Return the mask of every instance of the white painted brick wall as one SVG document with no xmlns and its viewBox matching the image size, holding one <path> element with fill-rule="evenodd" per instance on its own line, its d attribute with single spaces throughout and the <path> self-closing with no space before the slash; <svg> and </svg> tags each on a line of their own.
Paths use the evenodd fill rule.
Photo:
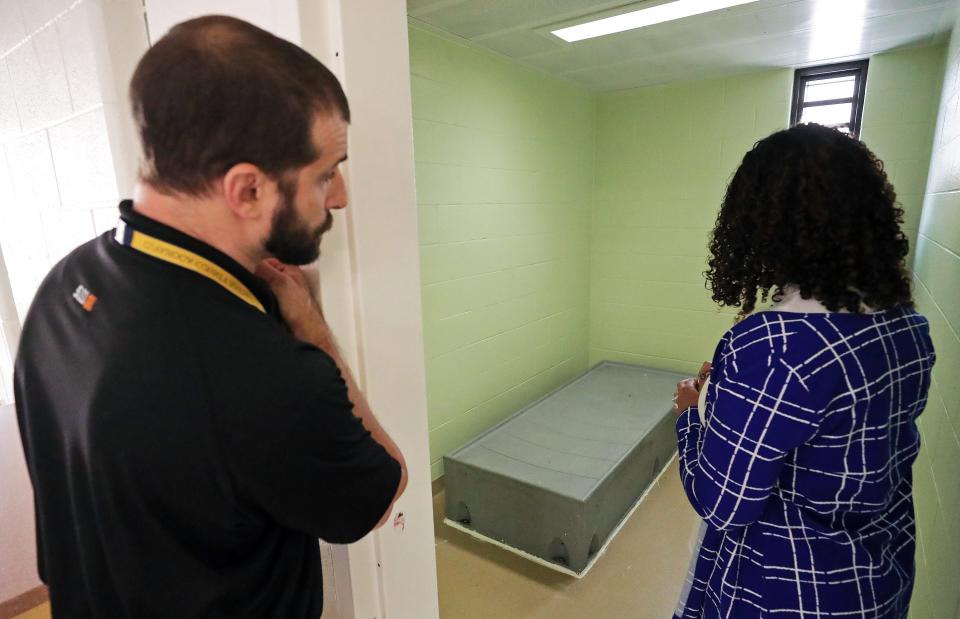
<svg viewBox="0 0 960 619">
<path fill-rule="evenodd" d="M 9 398 L 10 360 L 15 353 L 21 324 L 37 288 L 51 267 L 78 245 L 113 227 L 116 220 L 116 202 L 129 191 L 132 146 L 127 108 L 122 100 L 134 61 L 145 50 L 147 40 L 141 0 L 0 0 L 0 256 L 0 401 Z"/>
<path fill-rule="evenodd" d="M 118 197 L 114 168 L 103 107 L 98 107 L 49 129 L 50 146 L 62 203 L 66 207 L 88 207 L 93 204 L 116 201 Z"/>
<path fill-rule="evenodd" d="M 11 49 L 16 45 L 22 42 L 27 37 L 27 32 L 24 22 L 19 4 L 19 0 L 0 0 L 0 14 L 3 18 L 0 22 L 0 49 L 4 52 Z"/>
<path fill-rule="evenodd" d="M 23 130 L 29 132 L 52 124 L 62 119 L 71 113 L 72 109 L 64 62 L 57 35 L 56 28 L 49 27 L 29 36 L 29 40 L 11 52 L 7 58 L 9 70 Z"/>
<path fill-rule="evenodd" d="M 60 205 L 60 198 L 47 131 L 42 129 L 15 138 L 4 145 L 13 183 L 13 195 L 9 197 L 3 196 L 3 201 L 12 198 L 11 209 L 16 210 L 36 210 Z"/>
<path fill-rule="evenodd" d="M 9 281 L 7 277 L 2 251 L 0 251 L 0 405 L 7 402 L 12 401 L 12 385 L 10 381 L 12 374 L 13 359 L 11 351 L 15 351 L 20 332 L 20 326 Z"/>
<path fill-rule="evenodd" d="M 97 5 L 86 1 L 70 11 L 62 18 L 56 22 L 56 27 L 64 54 L 65 71 L 73 107 L 77 111 L 91 108 L 109 100 L 109 93 L 104 93 L 98 75 L 94 34 L 96 30 Z"/>
<path fill-rule="evenodd" d="M 0 60 L 0 144 L 21 133 L 21 128 L 15 100 L 13 92 L 13 88 L 6 62 L 5 60 Z"/>
</svg>

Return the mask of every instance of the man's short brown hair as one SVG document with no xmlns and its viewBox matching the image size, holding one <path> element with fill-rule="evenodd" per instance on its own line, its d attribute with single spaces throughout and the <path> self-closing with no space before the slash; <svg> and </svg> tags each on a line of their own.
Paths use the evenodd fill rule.
<svg viewBox="0 0 960 619">
<path fill-rule="evenodd" d="M 212 182 L 238 163 L 252 163 L 274 178 L 315 161 L 319 156 L 312 144 L 311 127 L 316 114 L 338 114 L 349 123 L 348 101 L 336 77 L 321 63 L 300 47 L 240 19 L 223 16 L 206 16 L 179 23 L 145 53 L 132 78 L 129 94 L 142 148 L 140 178 L 162 192 L 201 195 L 209 192 Z"/>
</svg>

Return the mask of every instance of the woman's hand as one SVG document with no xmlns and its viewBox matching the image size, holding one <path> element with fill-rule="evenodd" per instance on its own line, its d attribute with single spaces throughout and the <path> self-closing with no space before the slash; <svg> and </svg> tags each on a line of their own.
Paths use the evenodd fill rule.
<svg viewBox="0 0 960 619">
<path fill-rule="evenodd" d="M 710 375 L 712 370 L 712 364 L 709 362 L 704 362 L 701 367 L 696 380 L 696 387 L 699 392 L 701 390 L 703 385 L 707 379 Z"/>
<path fill-rule="evenodd" d="M 677 391 L 674 397 L 675 412 L 680 413 L 693 406 L 697 406 L 699 395 L 695 378 L 688 378 L 677 384 Z"/>
<path fill-rule="evenodd" d="M 676 392 L 673 400 L 676 413 L 680 413 L 693 406 L 698 406 L 699 393 L 704 383 L 712 370 L 712 365 L 708 362 L 704 362 L 697 377 L 686 379 L 678 383 Z"/>
</svg>

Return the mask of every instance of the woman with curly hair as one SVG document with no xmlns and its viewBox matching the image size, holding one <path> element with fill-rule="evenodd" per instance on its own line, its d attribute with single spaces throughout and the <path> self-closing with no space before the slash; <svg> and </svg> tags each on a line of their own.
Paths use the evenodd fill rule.
<svg viewBox="0 0 960 619">
<path fill-rule="evenodd" d="M 710 244 L 711 258 L 706 276 L 716 302 L 740 308 L 743 318 L 719 341 L 702 398 L 694 378 L 678 384 L 677 403 L 680 474 L 688 499 L 705 523 L 677 616 L 681 618 L 906 617 L 913 583 L 915 532 L 910 468 L 920 448 L 916 419 L 924 408 L 935 357 L 927 320 L 915 311 L 905 261 L 909 244 L 901 229 L 903 215 L 881 163 L 864 144 L 837 131 L 816 125 L 802 125 L 770 135 L 747 153 L 728 187 Z M 754 313 L 757 297 L 774 301 L 771 309 Z"/>
</svg>

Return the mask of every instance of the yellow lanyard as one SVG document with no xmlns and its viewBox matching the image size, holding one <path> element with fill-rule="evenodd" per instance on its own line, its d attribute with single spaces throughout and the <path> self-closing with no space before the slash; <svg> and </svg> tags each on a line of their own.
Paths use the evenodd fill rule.
<svg viewBox="0 0 960 619">
<path fill-rule="evenodd" d="M 118 242 L 153 257 L 197 273 L 215 282 L 262 313 L 267 311 L 249 288 L 233 275 L 209 260 L 193 252 L 135 230 L 124 221 L 119 220 L 116 230 L 115 237 Z"/>
</svg>

